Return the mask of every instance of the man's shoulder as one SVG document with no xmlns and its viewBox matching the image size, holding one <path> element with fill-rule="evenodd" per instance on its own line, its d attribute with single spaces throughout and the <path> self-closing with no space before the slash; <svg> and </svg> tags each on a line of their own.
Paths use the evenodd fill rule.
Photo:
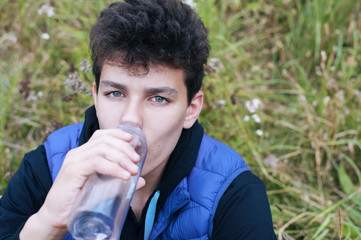
<svg viewBox="0 0 361 240">
<path fill-rule="evenodd" d="M 72 124 L 59 129 L 50 134 L 47 139 L 44 143 L 45 150 L 48 163 L 52 178 L 54 180 L 61 167 L 66 154 L 70 150 L 77 147 L 79 144 L 79 139 L 83 126 L 83 121 L 82 123 Z"/>
<path fill-rule="evenodd" d="M 47 152 L 51 149 L 53 149 L 51 150 L 57 152 L 60 150 L 57 148 L 62 148 L 64 145 L 74 147 L 78 145 L 78 140 L 82 129 L 84 124 L 84 122 L 80 122 L 82 123 L 71 124 L 56 130 L 52 133 L 49 135 L 44 143 L 45 148 Z"/>
<path fill-rule="evenodd" d="M 84 123 L 85 122 L 81 122 L 79 123 L 71 124 L 60 128 L 51 133 L 48 137 L 47 140 L 59 137 L 72 135 L 77 134 L 79 134 L 79 130 L 80 132 L 83 127 Z"/>
<path fill-rule="evenodd" d="M 219 172 L 221 170 L 230 171 L 232 172 L 238 169 L 237 172 L 239 173 L 244 171 L 249 170 L 246 163 L 242 157 L 234 150 L 225 144 L 205 134 L 204 134 L 201 145 L 199 151 L 196 166 L 202 168 L 211 169 L 215 172 Z"/>
<path fill-rule="evenodd" d="M 239 186 L 237 187 L 241 188 L 245 186 L 256 185 L 260 185 L 264 187 L 264 183 L 258 176 L 253 173 L 249 171 L 245 172 L 244 172 L 237 177 L 233 183 L 233 184 Z"/>
<path fill-rule="evenodd" d="M 206 134 L 204 134 L 201 145 L 201 147 L 200 151 L 205 151 L 212 154 L 213 155 L 223 155 L 230 156 L 238 158 L 242 158 L 236 151 L 224 143 L 218 140 L 213 138 L 210 136 Z"/>
</svg>

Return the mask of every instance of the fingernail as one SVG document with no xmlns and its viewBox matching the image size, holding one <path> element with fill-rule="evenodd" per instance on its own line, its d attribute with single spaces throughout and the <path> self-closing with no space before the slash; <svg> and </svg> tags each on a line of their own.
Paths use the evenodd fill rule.
<svg viewBox="0 0 361 240">
<path fill-rule="evenodd" d="M 126 138 L 132 138 L 134 136 L 130 133 L 126 132 Z"/>
<path fill-rule="evenodd" d="M 139 170 L 139 167 L 137 165 L 133 165 L 132 170 L 133 168 L 134 173 L 137 174 Z"/>
<path fill-rule="evenodd" d="M 131 174 L 128 172 L 124 172 L 124 179 L 127 180 L 131 177 Z"/>
</svg>

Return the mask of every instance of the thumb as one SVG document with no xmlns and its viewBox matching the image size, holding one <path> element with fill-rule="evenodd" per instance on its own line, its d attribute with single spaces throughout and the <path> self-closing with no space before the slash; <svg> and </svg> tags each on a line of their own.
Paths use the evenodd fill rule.
<svg viewBox="0 0 361 240">
<path fill-rule="evenodd" d="M 144 178 L 140 177 L 139 178 L 137 183 L 136 190 L 137 190 L 145 186 L 146 183 Z"/>
</svg>

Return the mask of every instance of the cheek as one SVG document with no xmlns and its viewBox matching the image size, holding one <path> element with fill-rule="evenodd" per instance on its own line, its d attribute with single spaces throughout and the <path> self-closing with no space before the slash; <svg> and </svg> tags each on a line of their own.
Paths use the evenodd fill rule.
<svg viewBox="0 0 361 240">
<path fill-rule="evenodd" d="M 159 131 L 149 136 L 148 143 L 148 152 L 146 161 L 144 167 L 143 174 L 146 174 L 152 171 L 162 164 L 167 162 L 176 145 L 178 141 L 179 137 L 181 131 L 174 131 L 166 132 L 168 131 L 160 132 Z"/>
<path fill-rule="evenodd" d="M 168 109 L 168 111 L 158 112 L 155 114 L 145 114 L 145 117 L 143 121 L 143 126 L 146 132 L 148 130 L 150 135 L 149 138 L 157 136 L 158 137 L 154 138 L 155 142 L 161 142 L 157 145 L 164 145 L 163 141 L 178 135 L 182 130 L 185 117 L 185 111 L 181 111 L 178 109 Z"/>
<path fill-rule="evenodd" d="M 119 124 L 119 119 L 117 116 L 121 115 L 118 112 L 119 109 L 118 109 L 109 104 L 102 104 L 101 101 L 100 99 L 96 107 L 96 112 L 99 124 L 99 127 L 102 129 L 116 128 Z"/>
<path fill-rule="evenodd" d="M 168 118 L 163 120 L 158 119 L 158 121 L 154 121 L 152 125 L 150 121 L 145 122 L 145 129 L 150 131 L 145 132 L 147 137 L 149 149 L 148 150 L 151 155 L 155 154 L 157 157 L 161 154 L 163 158 L 167 158 L 174 148 L 178 140 L 183 128 L 183 121 L 179 119 L 175 119 L 169 120 L 172 118 Z"/>
</svg>

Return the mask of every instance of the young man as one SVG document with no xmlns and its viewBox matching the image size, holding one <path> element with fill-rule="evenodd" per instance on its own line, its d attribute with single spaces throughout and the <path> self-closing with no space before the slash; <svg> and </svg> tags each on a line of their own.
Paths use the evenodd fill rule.
<svg viewBox="0 0 361 240">
<path fill-rule="evenodd" d="M 130 123 L 138 125 L 147 137 L 148 153 L 141 175 L 120 239 L 275 239 L 269 205 L 263 183 L 250 172 L 245 162 L 235 151 L 204 134 L 197 120 L 203 104 L 203 94 L 200 90 L 203 77 L 203 67 L 207 60 L 209 51 L 205 28 L 197 15 L 186 5 L 177 0 L 128 0 L 123 3 L 115 3 L 103 11 L 91 31 L 90 37 L 95 83 L 93 88 L 94 106 L 87 110 L 84 123 L 70 125 L 51 134 L 45 143 L 26 155 L 18 171 L 12 178 L 0 203 L 0 239 L 72 239 L 68 232 L 66 224 L 76 197 L 90 174 L 99 173 L 126 180 L 137 173 L 139 157 L 129 145 L 130 135 L 117 128 L 120 123 Z M 154 221 L 146 221 L 151 209 L 155 211 Z"/>
</svg>

